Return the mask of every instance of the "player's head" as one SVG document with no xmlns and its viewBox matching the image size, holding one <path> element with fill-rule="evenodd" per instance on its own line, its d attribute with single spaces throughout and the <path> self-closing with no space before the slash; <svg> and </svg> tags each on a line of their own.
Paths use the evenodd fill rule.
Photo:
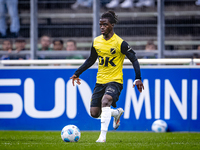
<svg viewBox="0 0 200 150">
<path fill-rule="evenodd" d="M 103 14 L 102 15 L 100 19 L 100 23 L 98 24 L 100 24 L 100 28 L 101 32 L 103 35 L 107 35 L 112 32 L 113 32 L 114 23 L 115 25 L 117 22 L 117 17 L 114 11 L 109 11 Z"/>
<path fill-rule="evenodd" d="M 112 24 L 116 24 L 118 20 L 117 16 L 116 16 L 115 12 L 110 10 L 110 11 L 103 13 L 100 19 L 108 19 L 108 21 Z"/>
</svg>

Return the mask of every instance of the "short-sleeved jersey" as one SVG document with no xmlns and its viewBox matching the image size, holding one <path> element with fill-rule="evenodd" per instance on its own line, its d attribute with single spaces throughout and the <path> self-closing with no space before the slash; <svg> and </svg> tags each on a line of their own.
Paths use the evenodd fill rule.
<svg viewBox="0 0 200 150">
<path fill-rule="evenodd" d="M 123 84 L 123 74 L 122 70 L 123 66 L 123 63 L 125 56 L 121 51 L 121 45 L 123 41 L 120 37 L 115 34 L 108 40 L 104 40 L 103 35 L 101 35 L 95 38 L 93 42 L 93 46 L 95 49 L 98 55 L 99 62 L 98 67 L 97 79 L 97 83 L 101 84 L 105 84 L 109 82 L 117 82 Z"/>
</svg>

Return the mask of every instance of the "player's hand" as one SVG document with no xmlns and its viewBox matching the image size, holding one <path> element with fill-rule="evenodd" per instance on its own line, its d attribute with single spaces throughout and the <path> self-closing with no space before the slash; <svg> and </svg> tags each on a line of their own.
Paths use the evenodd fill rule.
<svg viewBox="0 0 200 150">
<path fill-rule="evenodd" d="M 140 79 L 136 79 L 133 84 L 133 88 L 134 88 L 136 84 L 138 91 L 139 89 L 140 94 L 142 91 L 143 89 L 144 91 L 144 86 L 141 80 Z"/>
<path fill-rule="evenodd" d="M 74 87 L 74 82 L 75 82 L 79 85 L 82 83 L 80 81 L 82 80 L 78 78 L 80 77 L 77 77 L 75 74 L 71 77 L 69 78 L 72 79 L 72 83 Z"/>
</svg>

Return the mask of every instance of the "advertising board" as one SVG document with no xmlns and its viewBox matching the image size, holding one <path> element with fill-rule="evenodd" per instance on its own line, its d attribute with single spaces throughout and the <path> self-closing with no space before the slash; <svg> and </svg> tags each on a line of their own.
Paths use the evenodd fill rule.
<svg viewBox="0 0 200 150">
<path fill-rule="evenodd" d="M 66 125 L 71 124 L 75 124 L 82 130 L 100 130 L 100 119 L 95 119 L 90 116 L 90 104 L 92 92 L 96 82 L 96 77 L 97 69 L 93 68 L 87 70 L 80 76 L 82 85 L 72 86 L 71 80 L 69 78 L 72 76 L 76 69 L 63 68 L 54 69 L 48 68 L 42 69 L 30 68 L 28 69 L 0 69 L 0 130 L 61 130 Z M 124 78 L 123 89 L 116 107 L 121 107 L 124 109 L 124 113 L 121 119 L 121 124 L 118 130 L 125 131 L 151 131 L 151 124 L 157 119 L 162 119 L 166 121 L 169 127 L 169 131 L 200 131 L 200 82 L 200 68 L 150 68 L 141 68 L 142 78 L 145 89 L 142 93 L 139 93 L 137 89 L 132 87 L 135 76 L 133 68 L 123 68 Z M 108 130 L 113 130 L 111 122 Z"/>
</svg>

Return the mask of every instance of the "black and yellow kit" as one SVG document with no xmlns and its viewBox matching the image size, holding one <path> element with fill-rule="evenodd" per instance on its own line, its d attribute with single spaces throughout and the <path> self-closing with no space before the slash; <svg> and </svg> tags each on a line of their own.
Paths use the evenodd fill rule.
<svg viewBox="0 0 200 150">
<path fill-rule="evenodd" d="M 94 64 L 98 57 L 99 61 L 98 65 L 97 82 L 95 83 L 101 84 L 105 84 L 111 82 L 116 82 L 122 84 L 123 84 L 123 74 L 122 70 L 123 66 L 123 63 L 125 56 L 131 61 L 135 70 L 136 75 L 136 79 L 141 79 L 140 70 L 139 64 L 135 55 L 135 53 L 124 40 L 119 37 L 118 35 L 114 34 L 109 40 L 105 40 L 102 35 L 99 36 L 94 39 L 93 44 L 91 49 L 91 53 L 89 57 L 81 67 L 79 67 L 75 73 L 75 75 L 79 77 L 79 75 Z"/>
<path fill-rule="evenodd" d="M 136 79 L 141 79 L 140 69 L 139 64 L 135 55 L 135 52 L 130 48 L 128 44 L 115 34 L 108 40 L 105 40 L 102 35 L 95 38 L 92 45 L 91 52 L 89 57 L 82 66 L 78 68 L 76 72 L 74 73 L 77 77 L 96 62 L 97 58 L 99 59 L 98 67 L 97 80 L 93 93 L 91 101 L 91 107 L 101 107 L 101 101 L 103 96 L 105 95 L 109 95 L 113 98 L 112 106 L 116 108 L 116 102 L 118 101 L 120 93 L 123 88 L 123 74 L 122 70 L 123 66 L 123 63 L 125 56 L 132 62 L 135 71 L 136 77 Z"/>
</svg>

